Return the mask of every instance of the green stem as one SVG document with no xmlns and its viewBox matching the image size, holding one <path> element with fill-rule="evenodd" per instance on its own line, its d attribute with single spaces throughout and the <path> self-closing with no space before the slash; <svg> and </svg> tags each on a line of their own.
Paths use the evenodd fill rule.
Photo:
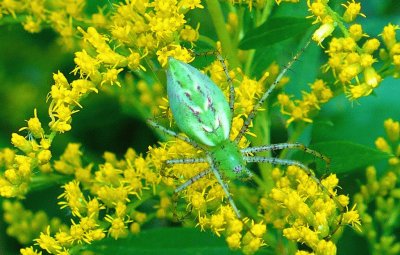
<svg viewBox="0 0 400 255">
<path fill-rule="evenodd" d="M 239 61 L 237 57 L 237 49 L 233 47 L 233 45 L 225 24 L 224 17 L 220 4 L 217 0 L 206 0 L 207 6 L 217 34 L 218 38 L 222 45 L 222 50 L 223 54 L 227 56 L 229 63 L 232 68 L 239 67 Z"/>
<path fill-rule="evenodd" d="M 261 112 L 264 114 L 259 114 L 256 118 L 254 122 L 254 131 L 257 135 L 257 137 L 251 141 L 254 146 L 259 146 L 266 145 L 271 143 L 270 138 L 270 115 L 268 110 Z M 260 163 L 262 164 L 258 164 L 262 181 L 262 183 L 257 182 L 258 185 L 267 191 L 273 187 L 273 181 L 271 176 L 272 166 L 268 164 Z M 259 155 L 270 157 L 272 153 L 268 152 L 264 152 L 264 153 Z"/>
<path fill-rule="evenodd" d="M 328 11 L 329 15 L 331 15 L 334 19 L 337 25 L 341 31 L 343 33 L 344 37 L 350 37 L 350 34 L 344 23 L 343 21 L 342 23 L 342 17 L 340 16 L 333 10 L 327 5 L 326 6 L 326 10 Z M 363 52 L 361 48 L 357 45 L 356 50 L 357 48 L 357 52 L 361 54 Z"/>
<path fill-rule="evenodd" d="M 236 12 L 238 20 L 238 23 L 236 28 L 235 29 L 235 34 L 234 32 L 233 40 L 235 44 L 235 48 L 237 48 L 242 34 L 242 30 L 244 17 L 244 12 L 245 14 L 244 8 L 241 8 L 239 7 Z"/>
<path fill-rule="evenodd" d="M 262 24 L 267 20 L 271 13 L 273 7 L 275 3 L 274 0 L 267 0 L 266 4 L 261 15 L 261 18 L 256 21 L 256 27 L 261 25 Z M 253 59 L 255 54 L 255 50 L 250 50 L 247 58 L 244 70 L 245 74 L 249 75 L 250 74 L 251 66 L 253 62 Z"/>
<path fill-rule="evenodd" d="M 246 209 L 247 215 L 245 216 L 250 216 L 250 217 L 255 219 L 258 218 L 258 213 L 254 206 L 255 205 L 252 205 L 246 197 L 240 196 L 238 198 L 238 202 Z"/>
<path fill-rule="evenodd" d="M 255 132 L 260 139 L 254 139 L 253 141 L 254 145 L 265 145 L 271 143 L 270 138 L 270 116 L 268 107 L 263 114 L 256 118 L 255 125 Z M 262 186 L 258 183 L 260 187 L 264 188 L 268 191 L 273 185 L 273 181 L 271 176 L 272 166 L 267 164 L 259 164 L 260 173 L 263 181 L 263 185 Z M 261 17 L 257 20 L 255 25 L 258 26 L 265 22 L 271 13 L 274 2 L 273 0 L 268 0 L 263 10 Z M 245 73 L 249 74 L 252 62 L 255 54 L 255 50 L 250 50 L 248 56 L 245 67 Z M 270 157 L 271 156 L 270 152 L 266 152 L 266 156 Z M 267 103 L 264 105 L 268 105 L 268 101 Z"/>
<path fill-rule="evenodd" d="M 34 191 L 43 189 L 65 183 L 73 178 L 72 176 L 63 175 L 55 174 L 42 174 L 34 176 L 31 179 L 30 187 L 30 191 Z"/>
<path fill-rule="evenodd" d="M 263 10 L 261 18 L 258 22 L 257 26 L 261 25 L 265 21 L 267 20 L 271 13 L 272 9 L 275 4 L 275 1 L 273 0 L 267 0 L 266 4 Z"/>
</svg>

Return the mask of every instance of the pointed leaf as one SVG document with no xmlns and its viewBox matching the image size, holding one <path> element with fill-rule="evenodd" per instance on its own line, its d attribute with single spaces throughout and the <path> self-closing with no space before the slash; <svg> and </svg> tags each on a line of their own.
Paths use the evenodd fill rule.
<svg viewBox="0 0 400 255">
<path fill-rule="evenodd" d="M 261 25 L 247 32 L 243 39 L 239 42 L 239 48 L 244 49 L 251 49 L 264 47 L 296 36 L 300 34 L 304 34 L 307 29 L 312 25 L 310 19 L 291 17 L 277 17 L 275 18 L 271 18 Z"/>
<path fill-rule="evenodd" d="M 344 173 L 368 166 L 384 159 L 387 159 L 393 155 L 362 145 L 350 142 L 344 141 L 332 141 L 328 142 L 324 142 L 315 144 L 309 147 L 325 155 L 331 159 L 331 162 L 329 171 L 333 173 Z"/>
</svg>

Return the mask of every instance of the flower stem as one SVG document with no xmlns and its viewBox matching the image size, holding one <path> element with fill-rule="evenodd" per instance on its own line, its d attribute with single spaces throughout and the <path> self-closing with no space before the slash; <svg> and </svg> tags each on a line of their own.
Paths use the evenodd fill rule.
<svg viewBox="0 0 400 255">
<path fill-rule="evenodd" d="M 268 18 L 271 13 L 273 7 L 275 3 L 274 0 L 267 0 L 263 10 L 260 18 L 258 19 L 257 20 L 255 25 L 258 26 L 259 26 L 265 22 Z M 244 72 L 245 70 L 245 74 L 250 75 L 251 65 L 252 67 L 253 59 L 255 54 L 255 50 L 254 49 L 249 51 L 248 56 L 246 62 Z"/>
<path fill-rule="evenodd" d="M 225 24 L 224 17 L 220 4 L 217 0 L 206 0 L 207 6 L 217 34 L 219 40 L 221 41 L 223 54 L 227 56 L 230 66 L 234 68 L 239 66 L 239 61 L 237 57 L 237 49 L 233 45 Z"/>
</svg>

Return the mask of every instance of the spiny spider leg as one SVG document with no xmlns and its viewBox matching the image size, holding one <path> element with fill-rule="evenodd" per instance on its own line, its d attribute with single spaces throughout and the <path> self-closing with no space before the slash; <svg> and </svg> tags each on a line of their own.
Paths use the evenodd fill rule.
<svg viewBox="0 0 400 255">
<path fill-rule="evenodd" d="M 308 46 L 310 44 L 311 40 L 306 43 L 306 44 L 292 59 L 282 70 L 269 88 L 255 105 L 249 114 L 244 123 L 237 136 L 234 141 L 235 143 L 239 143 L 239 142 L 247 130 L 251 122 L 254 118 L 256 115 L 258 109 L 262 106 L 265 101 L 275 88 L 287 71 L 290 69 L 294 62 L 298 60 L 300 56 L 305 50 Z"/>
<path fill-rule="evenodd" d="M 211 158 L 209 161 L 210 166 L 217 180 L 223 189 L 223 190 L 225 194 L 237 217 L 240 219 L 242 218 L 240 213 L 234 202 L 234 201 L 229 191 L 227 186 L 224 181 L 223 181 L 221 176 L 214 164 L 214 163 Z"/>
<path fill-rule="evenodd" d="M 210 169 L 206 169 L 208 170 L 203 171 L 192 177 L 184 183 L 178 187 L 174 190 L 174 193 L 177 193 L 185 189 L 192 184 L 202 178 L 208 174 L 212 172 L 212 170 Z"/>
<path fill-rule="evenodd" d="M 177 133 L 162 126 L 150 119 L 147 119 L 148 124 L 154 128 L 158 129 L 167 134 L 171 136 L 186 142 L 190 144 L 194 147 L 198 149 L 204 150 L 204 148 L 200 145 L 187 137 L 181 135 Z"/>
<path fill-rule="evenodd" d="M 261 146 L 251 147 L 241 149 L 241 152 L 245 154 L 250 153 L 255 153 L 265 151 L 269 151 L 287 149 L 299 149 L 314 156 L 323 160 L 326 162 L 326 166 L 329 170 L 330 160 L 330 159 L 317 151 L 310 149 L 304 145 L 299 143 L 281 143 L 277 144 L 274 144 Z"/>
<path fill-rule="evenodd" d="M 234 106 L 235 92 L 232 78 L 230 77 L 228 69 L 225 63 L 225 59 L 218 52 L 216 56 L 218 61 L 220 62 L 223 68 L 229 87 L 229 105 L 232 118 L 233 120 L 234 110 Z M 232 120 L 231 121 L 232 123 Z"/>
<path fill-rule="evenodd" d="M 169 164 L 188 164 L 203 163 L 207 162 L 207 159 L 205 158 L 182 158 L 178 159 L 172 159 L 166 160 L 166 163 Z"/>
</svg>

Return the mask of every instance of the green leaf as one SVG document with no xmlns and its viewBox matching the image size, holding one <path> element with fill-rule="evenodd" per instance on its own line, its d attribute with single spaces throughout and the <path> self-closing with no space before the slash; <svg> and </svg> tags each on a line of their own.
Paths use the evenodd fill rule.
<svg viewBox="0 0 400 255">
<path fill-rule="evenodd" d="M 296 36 L 302 34 L 311 26 L 311 22 L 309 19 L 292 17 L 278 17 L 269 19 L 261 25 L 247 32 L 243 39 L 239 42 L 239 48 L 244 50 L 264 47 Z"/>
<path fill-rule="evenodd" d="M 89 250 L 93 252 L 97 255 L 107 255 L 111 254 L 126 255 L 138 254 L 145 255 L 157 254 L 170 255 L 168 254 L 175 255 L 183 254 L 187 255 L 192 254 L 216 254 L 239 254 L 241 253 L 231 251 L 227 246 L 225 240 L 214 235 L 208 232 L 202 232 L 198 229 L 184 228 L 157 228 L 143 231 L 138 235 L 130 235 L 126 238 L 123 238 L 116 240 L 109 238 L 82 247 L 81 251 L 86 250 L 85 251 Z M 82 254 L 80 253 L 72 253 L 75 254 Z"/>
<path fill-rule="evenodd" d="M 358 144 L 372 145 L 377 137 L 384 135 L 384 129 L 383 124 L 386 119 L 391 118 L 397 121 L 400 114 L 400 102 L 399 98 L 400 92 L 399 80 L 389 77 L 383 80 L 379 87 L 374 90 L 374 94 L 360 99 L 354 102 L 349 101 L 344 94 L 334 98 L 322 107 L 318 117 L 320 121 L 316 121 L 313 125 L 313 132 L 312 139 L 313 143 L 339 140 L 346 140 L 354 142 Z M 330 122 L 331 126 L 326 124 L 326 120 Z"/>
<path fill-rule="evenodd" d="M 324 142 L 311 145 L 310 148 L 322 153 L 331 159 L 331 162 L 329 172 L 335 173 L 339 173 L 339 174 L 353 171 L 360 168 L 373 164 L 384 159 L 387 159 L 393 155 L 391 155 L 370 147 L 350 142 L 344 141 L 332 141 L 328 142 Z"/>
</svg>

